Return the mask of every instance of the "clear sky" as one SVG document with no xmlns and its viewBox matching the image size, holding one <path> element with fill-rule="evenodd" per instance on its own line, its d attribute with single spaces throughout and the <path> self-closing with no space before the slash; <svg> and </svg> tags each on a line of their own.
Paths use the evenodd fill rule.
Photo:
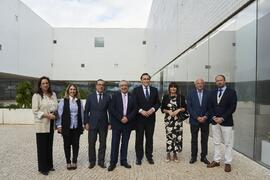
<svg viewBox="0 0 270 180">
<path fill-rule="evenodd" d="M 47 22 L 54 27 L 86 27 L 109 28 L 142 28 L 146 27 L 147 22 L 151 7 L 152 0 L 20 0 L 24 3 Z"/>
</svg>

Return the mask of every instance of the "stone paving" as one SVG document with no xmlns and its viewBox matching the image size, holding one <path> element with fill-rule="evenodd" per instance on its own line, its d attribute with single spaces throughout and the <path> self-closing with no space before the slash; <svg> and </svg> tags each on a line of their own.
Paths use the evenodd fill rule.
<svg viewBox="0 0 270 180">
<path fill-rule="evenodd" d="M 232 180 L 270 180 L 270 170 L 260 165 L 234 150 L 234 159 L 231 173 L 224 173 L 224 163 L 219 167 L 211 169 L 207 169 L 205 165 L 198 160 L 194 165 L 189 165 L 190 153 L 190 133 L 188 124 L 184 122 L 184 140 L 183 151 L 179 154 L 180 159 L 180 163 L 170 162 L 168 163 L 164 161 L 165 157 L 165 132 L 163 122 L 163 115 L 159 114 L 157 120 L 154 138 L 154 155 L 155 165 L 149 165 L 145 159 L 140 167 L 135 164 L 135 153 L 134 148 L 135 132 L 132 132 L 130 141 L 128 159 L 133 168 L 127 169 L 118 165 L 116 169 L 112 172 L 108 172 L 107 169 L 101 169 L 98 165 L 92 169 L 88 169 L 88 153 L 87 132 L 82 135 L 80 143 L 80 149 L 78 161 L 78 169 L 74 171 L 70 171 L 66 170 L 62 138 L 59 134 L 55 133 L 54 144 L 54 164 L 56 171 L 52 172 L 46 177 L 38 173 L 37 168 L 35 133 L 33 125 L 0 125 L 0 135 L 1 139 L 0 154 L 0 179 L 3 180 L 13 179 L 11 180 L 24 179 L 57 179 L 61 180 L 74 179 L 99 179 L 124 180 L 131 179 L 146 180 L 159 179 L 157 180 L 183 179 L 187 180 L 192 179 L 198 179 L 221 180 L 225 179 Z M 109 159 L 111 136 L 111 132 L 109 132 L 107 142 L 106 162 L 109 166 Z M 212 161 L 213 149 L 212 140 L 210 137 L 209 144 L 209 152 L 208 159 Z"/>
</svg>

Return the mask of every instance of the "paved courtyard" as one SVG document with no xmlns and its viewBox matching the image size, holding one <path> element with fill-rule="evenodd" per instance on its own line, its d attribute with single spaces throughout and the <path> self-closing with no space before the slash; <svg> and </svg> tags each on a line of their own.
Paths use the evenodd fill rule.
<svg viewBox="0 0 270 180">
<path fill-rule="evenodd" d="M 65 180 L 70 179 L 100 179 L 98 180 L 107 179 L 115 180 L 122 179 L 143 179 L 147 180 L 158 179 L 162 180 L 179 179 L 189 180 L 194 179 L 240 180 L 270 180 L 270 170 L 263 167 L 242 155 L 234 151 L 234 159 L 231 173 L 225 173 L 223 162 L 219 168 L 207 169 L 205 165 L 198 160 L 194 165 L 189 165 L 190 151 L 190 136 L 189 125 L 185 122 L 184 129 L 184 140 L 183 151 L 180 155 L 180 163 L 171 162 L 167 163 L 164 161 L 165 157 L 165 132 L 163 124 L 163 115 L 158 115 L 154 137 L 154 155 L 155 165 L 149 165 L 144 159 L 142 166 L 136 166 L 135 161 L 134 143 L 135 132 L 132 132 L 130 141 L 128 159 L 133 168 L 127 169 L 119 166 L 112 172 L 108 172 L 107 169 L 102 169 L 98 166 L 92 169 L 88 169 L 88 153 L 87 132 L 82 135 L 80 143 L 80 149 L 78 161 L 78 169 L 74 171 L 70 171 L 66 170 L 62 138 L 59 134 L 55 133 L 54 144 L 54 164 L 56 171 L 52 172 L 46 177 L 38 173 L 37 168 L 35 133 L 33 125 L 0 125 L 0 135 L 1 139 L 0 154 L 0 179 L 6 180 L 9 179 L 15 180 L 20 179 L 61 179 Z M 109 166 L 109 159 L 111 136 L 111 132 L 109 132 L 107 142 L 106 162 Z M 212 140 L 210 137 L 209 144 L 209 152 L 208 159 L 212 161 L 212 155 L 213 149 Z"/>
</svg>

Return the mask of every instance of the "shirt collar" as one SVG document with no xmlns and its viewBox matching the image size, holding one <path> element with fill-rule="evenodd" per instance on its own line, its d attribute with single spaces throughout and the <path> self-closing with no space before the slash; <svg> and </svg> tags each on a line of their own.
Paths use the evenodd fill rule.
<svg viewBox="0 0 270 180">
<path fill-rule="evenodd" d="M 218 88 L 218 90 L 221 89 L 223 91 L 225 91 L 227 87 L 225 86 L 221 88 Z"/>
<path fill-rule="evenodd" d="M 203 93 L 203 89 L 200 91 L 197 89 L 196 88 L 197 93 Z"/>
<path fill-rule="evenodd" d="M 96 93 L 98 96 L 99 94 L 103 95 L 103 91 L 102 93 L 99 93 L 97 90 Z"/>
<path fill-rule="evenodd" d="M 125 94 L 121 92 L 122 97 L 123 96 L 127 96 L 128 92 Z"/>
<path fill-rule="evenodd" d="M 77 98 L 76 97 L 74 98 L 70 96 L 69 95 L 69 100 L 72 100 L 77 101 Z"/>
<path fill-rule="evenodd" d="M 146 86 L 142 85 L 143 89 L 150 89 L 150 86 Z"/>
</svg>

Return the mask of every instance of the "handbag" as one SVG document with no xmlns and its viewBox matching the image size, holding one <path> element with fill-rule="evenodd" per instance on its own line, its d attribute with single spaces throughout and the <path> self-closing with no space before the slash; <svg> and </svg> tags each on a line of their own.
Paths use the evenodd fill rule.
<svg viewBox="0 0 270 180">
<path fill-rule="evenodd" d="M 188 112 L 186 111 L 184 112 L 179 112 L 177 116 L 178 116 L 180 122 L 181 122 L 189 118 L 190 116 Z M 179 99 L 180 99 L 179 103 L 181 107 L 181 95 Z"/>
<path fill-rule="evenodd" d="M 188 112 L 182 112 L 178 113 L 178 115 L 179 121 L 183 121 L 189 118 L 190 116 Z"/>
</svg>

